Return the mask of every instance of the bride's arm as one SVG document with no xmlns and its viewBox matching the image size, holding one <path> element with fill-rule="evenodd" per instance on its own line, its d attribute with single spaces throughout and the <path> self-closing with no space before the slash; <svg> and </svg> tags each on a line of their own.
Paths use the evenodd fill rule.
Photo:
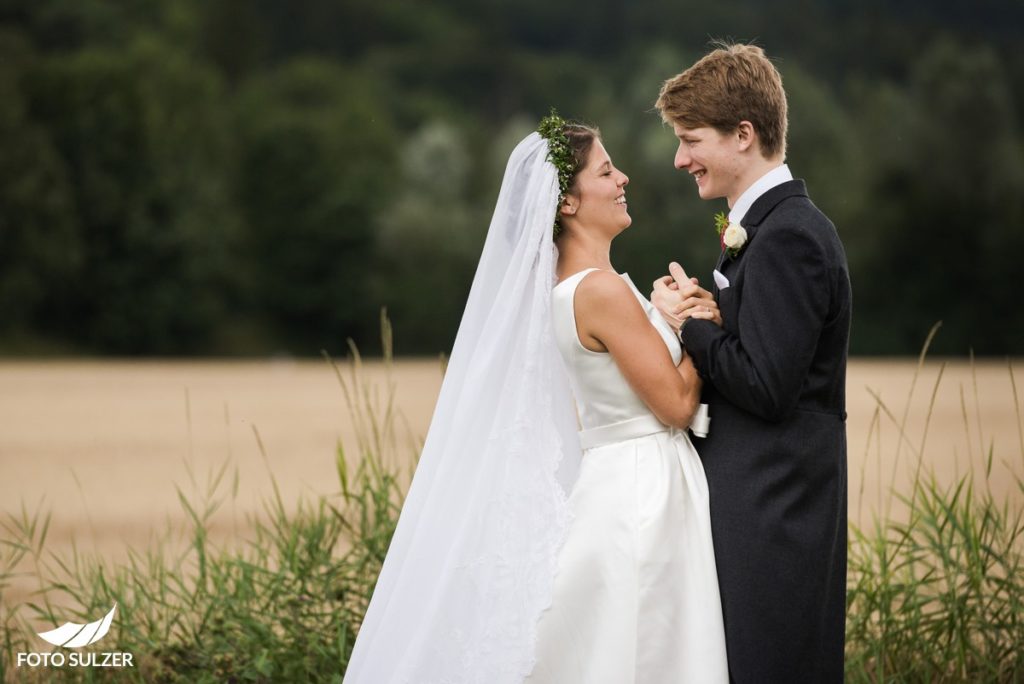
<svg viewBox="0 0 1024 684">
<path fill-rule="evenodd" d="M 691 360 L 686 355 L 678 367 L 674 364 L 668 348 L 661 336 L 649 321 L 645 312 L 628 284 L 615 274 L 605 271 L 596 271 L 585 276 L 575 292 L 575 307 L 577 331 L 580 340 L 590 351 L 609 352 L 631 387 L 662 423 L 681 429 L 688 427 L 699 404 L 700 381 Z"/>
</svg>

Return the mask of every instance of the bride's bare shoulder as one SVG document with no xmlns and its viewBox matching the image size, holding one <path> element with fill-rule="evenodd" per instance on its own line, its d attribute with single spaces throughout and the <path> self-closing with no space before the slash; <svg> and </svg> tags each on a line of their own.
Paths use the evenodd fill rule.
<svg viewBox="0 0 1024 684">
<path fill-rule="evenodd" d="M 639 308 L 638 303 L 628 283 L 620 276 L 612 271 L 604 270 L 596 270 L 583 277 L 577 288 L 575 297 L 577 308 L 589 308 L 597 310 L 615 310 Z"/>
</svg>

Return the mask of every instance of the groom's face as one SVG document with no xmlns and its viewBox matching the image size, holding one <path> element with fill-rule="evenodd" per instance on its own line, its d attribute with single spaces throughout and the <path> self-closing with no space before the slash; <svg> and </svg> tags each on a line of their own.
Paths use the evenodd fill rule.
<svg viewBox="0 0 1024 684">
<path fill-rule="evenodd" d="M 676 123 L 673 128 L 679 144 L 674 161 L 675 168 L 688 172 L 695 182 L 700 197 L 705 200 L 723 197 L 728 198 L 730 206 L 736 198 L 742 167 L 742 158 L 736 136 L 722 133 L 713 127 L 686 128 Z"/>
</svg>

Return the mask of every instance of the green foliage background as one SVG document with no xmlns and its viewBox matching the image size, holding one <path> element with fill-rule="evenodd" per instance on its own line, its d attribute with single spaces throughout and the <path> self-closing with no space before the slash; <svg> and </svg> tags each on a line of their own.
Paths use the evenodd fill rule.
<svg viewBox="0 0 1024 684">
<path fill-rule="evenodd" d="M 613 158 L 629 175 L 633 227 L 615 243 L 614 263 L 638 282 L 653 281 L 673 258 L 706 281 L 717 252 L 712 217 L 725 203 L 701 203 L 686 176 L 672 168 L 673 140 L 651 108 L 661 82 L 697 59 L 713 36 L 757 41 L 777 60 L 791 100 L 789 163 L 837 225 L 847 247 L 855 288 L 854 354 L 913 354 L 923 332 L 938 318 L 946 322 L 933 353 L 1024 354 L 1024 308 L 1017 303 L 1024 238 L 1024 56 L 1015 48 L 1024 34 L 1024 6 L 1014 2 L 783 0 L 774 3 L 616 2 L 333 0 L 0 0 L 0 354 L 306 354 L 343 350 L 346 337 L 373 351 L 379 306 L 387 306 L 404 354 L 435 354 L 450 349 L 509 151 L 550 107 L 600 125 Z"/>
</svg>

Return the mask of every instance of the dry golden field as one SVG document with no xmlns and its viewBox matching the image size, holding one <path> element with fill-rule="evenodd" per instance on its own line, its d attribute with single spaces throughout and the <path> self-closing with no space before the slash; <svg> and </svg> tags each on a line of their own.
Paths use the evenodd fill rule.
<svg viewBox="0 0 1024 684">
<path fill-rule="evenodd" d="M 269 473 L 273 473 L 286 504 L 339 491 L 334 456 L 339 439 L 351 451 L 356 447 L 344 395 L 332 369 L 324 361 L 140 361 L 0 361 L 0 515 L 18 514 L 22 507 L 53 512 L 47 547 L 62 555 L 76 549 L 114 563 L 125 559 L 127 547 L 143 548 L 168 528 L 182 528 L 185 519 L 175 485 L 191 496 L 195 491 L 189 472 L 202 489 L 209 474 L 227 459 L 230 468 L 218 494 L 224 501 L 212 527 L 223 542 L 244 536 L 246 515 L 260 514 L 261 502 L 272 495 Z M 1024 498 L 1013 475 L 1024 478 L 1024 445 L 1007 362 L 979 362 L 973 371 L 963 359 L 945 363 L 930 419 L 923 464 L 949 483 L 972 465 L 981 476 L 990 446 L 994 456 L 990 483 L 995 494 L 1019 501 Z M 943 363 L 933 359 L 923 367 L 909 408 L 906 439 L 897 459 L 898 432 L 892 418 L 879 411 L 870 390 L 878 394 L 897 420 L 903 416 L 916 365 L 914 360 L 852 360 L 848 376 L 850 519 L 867 524 L 895 476 L 897 487 L 913 478 L 929 406 Z M 411 436 L 424 436 L 443 375 L 439 360 L 400 360 L 393 369 L 397 408 L 406 418 Z M 21 600 L 36 586 L 30 568 L 1 599 L 6 604 Z M 364 370 L 371 383 L 384 390 L 384 368 L 369 362 Z M 1024 400 L 1024 363 L 1013 366 L 1017 389 Z M 231 495 L 235 469 L 238 475 L 237 495 Z"/>
</svg>

